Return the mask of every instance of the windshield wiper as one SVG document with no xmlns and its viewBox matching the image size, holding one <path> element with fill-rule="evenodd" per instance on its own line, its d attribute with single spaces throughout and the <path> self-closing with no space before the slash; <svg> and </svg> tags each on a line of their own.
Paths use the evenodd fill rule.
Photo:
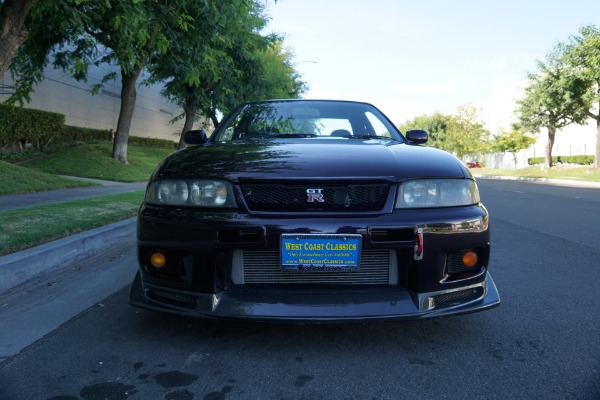
<svg viewBox="0 0 600 400">
<path fill-rule="evenodd" d="M 372 139 L 381 140 L 386 140 L 397 141 L 397 140 L 391 137 L 384 136 L 368 135 L 353 135 L 351 136 L 342 136 L 345 138 L 355 139 L 366 140 Z"/>
<path fill-rule="evenodd" d="M 289 134 L 283 134 L 271 135 L 268 137 L 273 138 L 307 138 L 316 137 L 319 135 L 312 133 L 291 133 Z"/>
<path fill-rule="evenodd" d="M 359 139 L 369 139 L 376 138 L 376 136 L 368 135 L 346 135 L 341 137 L 344 137 L 342 138 Z"/>
</svg>

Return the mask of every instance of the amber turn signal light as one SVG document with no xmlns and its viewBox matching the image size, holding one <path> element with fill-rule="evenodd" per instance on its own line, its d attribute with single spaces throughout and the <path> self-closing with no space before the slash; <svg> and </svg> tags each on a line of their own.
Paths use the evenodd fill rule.
<svg viewBox="0 0 600 400">
<path fill-rule="evenodd" d="M 154 268 L 162 268 L 166 263 L 166 259 L 165 255 L 159 252 L 155 252 L 151 255 L 150 260 L 150 262 Z"/>
<path fill-rule="evenodd" d="M 474 266 L 477 265 L 478 259 L 477 253 L 473 251 L 467 251 L 463 253 L 462 258 L 462 264 L 469 268 Z"/>
</svg>

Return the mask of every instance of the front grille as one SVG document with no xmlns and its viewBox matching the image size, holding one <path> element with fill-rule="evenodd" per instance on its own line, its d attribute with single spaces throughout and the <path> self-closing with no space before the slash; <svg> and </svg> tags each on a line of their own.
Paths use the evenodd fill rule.
<svg viewBox="0 0 600 400">
<path fill-rule="evenodd" d="M 372 242 L 411 242 L 415 240 L 415 228 L 376 228 L 370 230 L 370 236 Z"/>
<path fill-rule="evenodd" d="M 355 211 L 378 211 L 382 209 L 386 202 L 390 186 L 386 184 L 352 184 L 342 185 L 322 184 L 318 183 L 313 183 L 286 185 L 282 184 L 248 184 L 242 185 L 242 191 L 249 209 L 253 211 L 285 211 L 289 212 L 318 211 L 350 212 Z M 309 190 L 315 193 L 322 194 L 322 198 L 318 196 L 309 196 Z"/>
<path fill-rule="evenodd" d="M 281 271 L 280 266 L 280 256 L 277 250 L 243 250 L 242 262 L 244 285 L 284 284 L 300 285 L 304 284 L 331 285 L 390 285 L 390 268 L 397 268 L 391 260 L 395 259 L 391 250 L 363 250 L 361 254 L 359 271 L 344 272 L 308 271 L 299 272 Z"/>
<path fill-rule="evenodd" d="M 460 303 L 480 297 L 483 293 L 483 287 L 476 287 L 472 288 L 450 292 L 434 296 L 433 297 L 436 307 L 443 306 L 447 306 L 451 305 L 455 303 Z"/>
<path fill-rule="evenodd" d="M 263 238 L 263 228 L 256 228 L 254 229 L 221 229 L 217 231 L 217 237 L 219 242 L 224 243 L 260 243 Z"/>
<path fill-rule="evenodd" d="M 193 296 L 182 293 L 162 290 L 158 289 L 151 289 L 148 293 L 153 297 L 157 297 L 163 300 L 168 300 L 179 303 L 194 304 L 196 300 Z"/>
</svg>

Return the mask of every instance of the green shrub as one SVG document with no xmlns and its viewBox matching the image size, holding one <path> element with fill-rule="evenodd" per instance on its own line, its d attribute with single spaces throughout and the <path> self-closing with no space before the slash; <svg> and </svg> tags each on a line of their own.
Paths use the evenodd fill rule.
<svg viewBox="0 0 600 400">
<path fill-rule="evenodd" d="M 93 141 L 105 141 L 109 140 L 109 130 L 86 128 L 66 125 L 63 130 L 63 134 L 60 140 L 65 142 L 74 141 L 88 142 Z"/>
<path fill-rule="evenodd" d="M 571 156 L 563 157 L 563 163 L 566 163 L 582 165 L 590 165 L 594 164 L 595 156 L 587 155 L 579 155 L 577 156 Z"/>
<path fill-rule="evenodd" d="M 63 135 L 61 140 L 68 141 L 80 141 L 85 142 L 102 141 L 106 141 L 110 140 L 110 134 L 108 130 L 87 128 L 71 126 L 65 126 Z M 128 144 L 142 147 L 163 148 L 171 149 L 176 147 L 177 143 L 169 140 L 154 138 L 148 138 L 132 136 L 129 135 Z"/>
<path fill-rule="evenodd" d="M 595 158 L 595 156 L 589 155 L 579 155 L 575 156 L 552 156 L 552 164 L 565 164 L 588 165 L 593 165 Z M 533 157 L 528 159 L 528 165 L 540 165 L 545 163 L 545 157 Z"/>
<path fill-rule="evenodd" d="M 533 158 L 528 158 L 528 165 L 537 165 L 544 164 L 545 160 L 545 157 L 531 157 Z M 557 159 L 556 155 L 552 157 L 552 162 L 555 163 L 556 163 Z"/>
<path fill-rule="evenodd" d="M 33 144 L 38 148 L 48 145 L 52 141 L 61 136 L 63 132 L 65 117 L 61 114 L 0 104 L 0 148 L 12 145 L 20 141 L 27 141 Z"/>
<path fill-rule="evenodd" d="M 128 144 L 135 145 L 142 147 L 163 148 L 172 149 L 177 148 L 178 144 L 176 142 L 164 139 L 129 136 Z"/>
</svg>

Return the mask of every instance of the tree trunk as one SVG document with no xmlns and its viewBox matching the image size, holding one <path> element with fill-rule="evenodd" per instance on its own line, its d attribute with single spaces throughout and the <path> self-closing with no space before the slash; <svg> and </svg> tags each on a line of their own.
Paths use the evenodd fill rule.
<svg viewBox="0 0 600 400">
<path fill-rule="evenodd" d="M 599 115 L 594 119 L 596 119 L 597 131 L 596 138 L 595 159 L 593 166 L 594 170 L 600 171 L 600 115 Z"/>
<path fill-rule="evenodd" d="M 544 167 L 548 169 L 552 167 L 553 166 L 552 159 L 552 150 L 555 138 L 555 134 L 556 130 L 555 128 L 549 128 L 548 131 L 548 139 L 545 150 L 545 160 Z"/>
<path fill-rule="evenodd" d="M 216 128 L 218 126 L 219 122 L 219 121 L 216 115 L 216 110 L 212 109 L 211 109 L 209 117 L 210 118 L 212 122 L 214 127 Z"/>
<path fill-rule="evenodd" d="M 136 83 L 141 71 L 141 67 L 136 67 L 132 74 L 128 74 L 121 70 L 122 82 L 120 111 L 114 140 L 112 156 L 115 159 L 128 165 L 127 154 L 127 150 L 129 133 L 136 101 Z"/>
<path fill-rule="evenodd" d="M 16 51 L 23 43 L 27 39 L 28 31 L 25 25 L 25 20 L 31 8 L 38 0 L 5 0 L 0 6 L 0 79 L 3 78 L 7 70 Z"/>
<path fill-rule="evenodd" d="M 178 147 L 178 149 L 183 149 L 186 145 L 184 141 L 184 133 L 192 129 L 195 121 L 196 111 L 196 106 L 186 106 L 185 113 L 185 121 Z"/>
</svg>

